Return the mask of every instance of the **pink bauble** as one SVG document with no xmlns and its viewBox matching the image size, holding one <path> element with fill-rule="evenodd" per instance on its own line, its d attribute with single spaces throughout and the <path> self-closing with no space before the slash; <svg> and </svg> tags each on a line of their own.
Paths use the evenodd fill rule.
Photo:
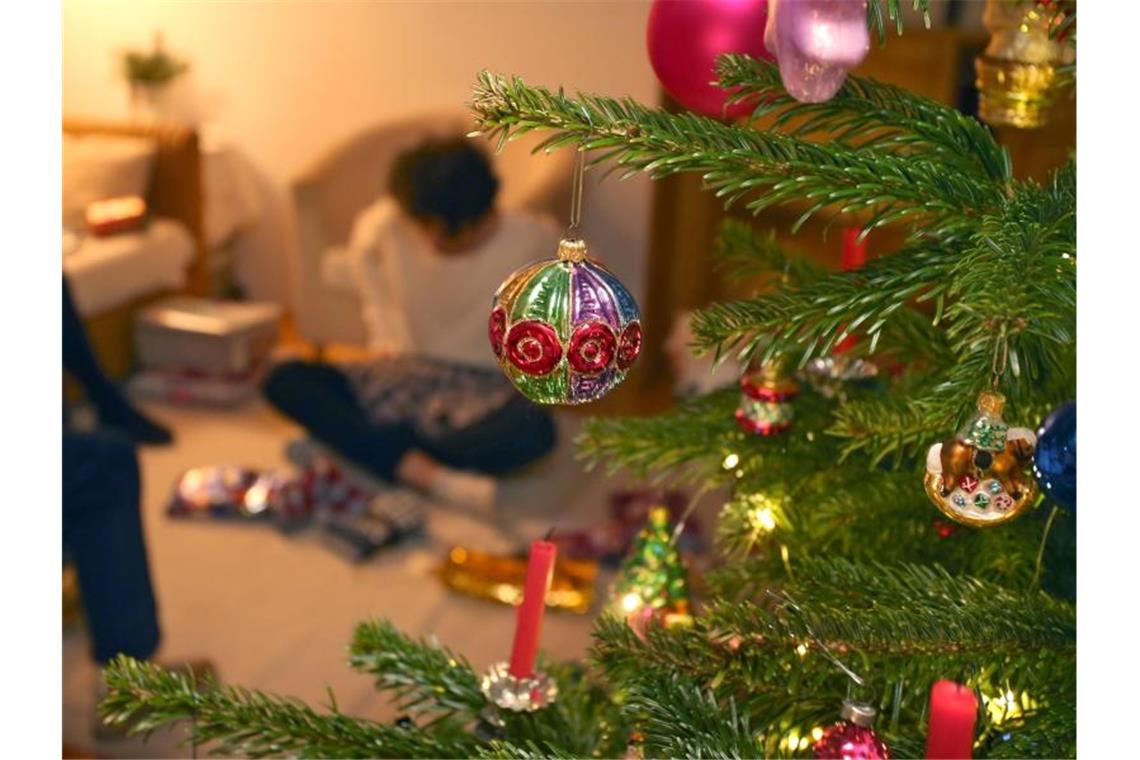
<svg viewBox="0 0 1140 760">
<path fill-rule="evenodd" d="M 725 110 L 726 91 L 716 86 L 715 59 L 723 53 L 741 53 L 772 59 L 764 47 L 764 32 L 767 13 L 767 0 L 655 0 L 650 12 L 647 30 L 647 44 L 650 61 L 660 82 L 673 98 L 688 109 L 717 118 L 736 118 L 751 112 L 750 104 L 740 103 Z"/>
<path fill-rule="evenodd" d="M 778 61 L 782 81 L 787 92 L 798 101 L 812 103 L 826 102 L 843 86 L 848 70 L 862 62 L 870 48 L 866 0 L 772 0 L 765 36 L 765 44 Z"/>
<path fill-rule="evenodd" d="M 856 725 L 848 721 L 840 721 L 827 728 L 820 739 L 813 747 L 814 757 L 818 760 L 890 760 L 891 756 L 889 749 L 872 728 Z"/>
</svg>

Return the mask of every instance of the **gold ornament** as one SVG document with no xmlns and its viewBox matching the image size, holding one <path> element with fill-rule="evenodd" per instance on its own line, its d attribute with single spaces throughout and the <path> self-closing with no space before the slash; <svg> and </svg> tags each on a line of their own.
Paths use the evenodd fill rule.
<svg viewBox="0 0 1140 760">
<path fill-rule="evenodd" d="M 979 93 L 979 117 L 993 126 L 1010 126 L 1020 128 L 1037 128 L 1047 123 L 1049 109 L 1063 85 L 1057 66 L 1068 61 L 1072 49 L 1048 36 L 1051 16 L 1033 4 L 1008 0 L 988 0 L 982 20 L 992 35 L 985 51 L 975 59 L 976 83 Z"/>
<path fill-rule="evenodd" d="M 1036 439 L 1034 432 L 1026 428 L 1009 428 L 1001 417 L 1005 401 L 1001 393 L 983 392 L 978 399 L 977 412 L 954 438 L 933 445 L 928 452 L 924 485 L 929 498 L 946 516 L 959 523 L 980 527 L 1004 523 L 1020 516 L 1033 502 L 1037 494 L 1036 484 L 1026 470 L 1032 462 Z"/>
</svg>

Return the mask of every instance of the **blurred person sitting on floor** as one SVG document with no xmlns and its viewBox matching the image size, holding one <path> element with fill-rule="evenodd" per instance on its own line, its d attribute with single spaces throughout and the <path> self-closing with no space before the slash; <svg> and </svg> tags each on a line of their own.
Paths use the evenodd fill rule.
<svg viewBox="0 0 1140 760">
<path fill-rule="evenodd" d="M 495 502 L 495 477 L 527 465 L 552 450 L 557 435 L 551 415 L 516 393 L 499 370 L 486 336 L 490 297 L 508 273 L 533 260 L 550 257 L 558 244 L 558 230 L 551 221 L 520 211 L 501 211 L 495 206 L 499 183 L 487 156 L 466 138 L 431 139 L 396 158 L 389 180 L 390 192 L 358 215 L 346 254 L 325 261 L 326 277 L 350 284 L 359 293 L 373 360 L 336 366 L 292 360 L 276 367 L 264 382 L 267 400 L 331 450 L 389 482 L 405 484 L 452 503 L 487 508 Z"/>
</svg>

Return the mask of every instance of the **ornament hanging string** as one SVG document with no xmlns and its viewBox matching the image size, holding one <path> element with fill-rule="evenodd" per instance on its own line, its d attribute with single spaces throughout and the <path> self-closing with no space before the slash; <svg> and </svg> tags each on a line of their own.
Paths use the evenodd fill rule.
<svg viewBox="0 0 1140 760">
<path fill-rule="evenodd" d="M 810 640 L 816 646 L 826 659 L 838 668 L 859 687 L 863 687 L 867 684 L 864 679 L 839 659 L 824 642 L 815 633 L 804 618 L 804 626 Z M 769 589 L 765 593 L 773 599 L 787 606 L 795 612 L 802 615 L 802 608 L 793 600 L 783 592 L 776 592 Z"/>
<path fill-rule="evenodd" d="M 676 545 L 685 528 L 688 519 L 705 493 L 709 490 L 710 486 L 706 484 L 699 489 L 689 502 L 684 511 L 678 520 L 671 537 L 670 541 L 670 545 Z"/>
<path fill-rule="evenodd" d="M 1008 364 L 1009 350 L 1007 331 L 1007 325 L 1003 320 L 1000 331 L 994 344 L 994 350 L 991 361 L 991 378 L 992 388 L 997 391 L 1000 387 L 1001 376 L 1005 373 Z"/>
<path fill-rule="evenodd" d="M 1029 588 L 1030 591 L 1035 591 L 1039 586 L 1043 569 L 1044 556 L 1047 544 L 1048 538 L 1056 518 L 1060 511 L 1060 507 L 1054 505 L 1051 510 L 1047 518 L 1044 528 L 1035 564 L 1035 570 Z"/>
<path fill-rule="evenodd" d="M 585 151 L 579 149 L 576 154 L 572 178 L 571 205 L 569 223 L 567 230 L 567 237 L 573 239 L 577 237 L 576 233 L 580 226 L 585 160 Z"/>
</svg>

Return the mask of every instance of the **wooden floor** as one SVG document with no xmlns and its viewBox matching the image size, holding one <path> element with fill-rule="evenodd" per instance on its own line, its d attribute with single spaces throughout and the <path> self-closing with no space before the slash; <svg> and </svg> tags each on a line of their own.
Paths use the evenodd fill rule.
<svg viewBox="0 0 1140 760">
<path fill-rule="evenodd" d="M 283 446 L 300 432 L 257 401 L 235 412 L 151 406 L 154 416 L 171 426 L 178 437 L 174 447 L 142 449 L 145 529 L 164 635 L 159 661 L 174 662 L 207 656 L 216 664 L 220 679 L 324 704 L 331 686 L 343 711 L 376 719 L 396 717 L 368 679 L 345 668 L 346 647 L 355 623 L 371 616 L 392 618 L 403 630 L 424 635 L 433 633 L 481 667 L 507 656 L 513 629 L 513 610 L 453 594 L 432 575 L 449 545 L 459 543 L 492 551 L 511 551 L 554 525 L 565 528 L 587 523 L 605 513 L 608 492 L 623 483 L 584 473 L 573 457 L 572 437 L 582 422 L 579 414 L 559 418 L 562 445 L 547 461 L 503 484 L 498 512 L 493 522 L 481 521 L 446 508 L 433 509 L 426 540 L 399 548 L 362 566 L 350 564 L 325 546 L 316 534 L 285 537 L 269 526 L 174 521 L 163 516 L 172 481 L 187 467 L 235 462 L 256 467 L 284 467 Z M 82 628 L 64 632 L 63 737 L 66 755 L 81 757 L 184 757 L 191 751 L 178 745 L 179 736 L 159 732 L 146 744 L 134 739 L 98 741 L 92 735 L 97 677 Z M 577 658 L 586 652 L 593 615 L 548 615 L 543 646 L 561 658 Z"/>
</svg>

